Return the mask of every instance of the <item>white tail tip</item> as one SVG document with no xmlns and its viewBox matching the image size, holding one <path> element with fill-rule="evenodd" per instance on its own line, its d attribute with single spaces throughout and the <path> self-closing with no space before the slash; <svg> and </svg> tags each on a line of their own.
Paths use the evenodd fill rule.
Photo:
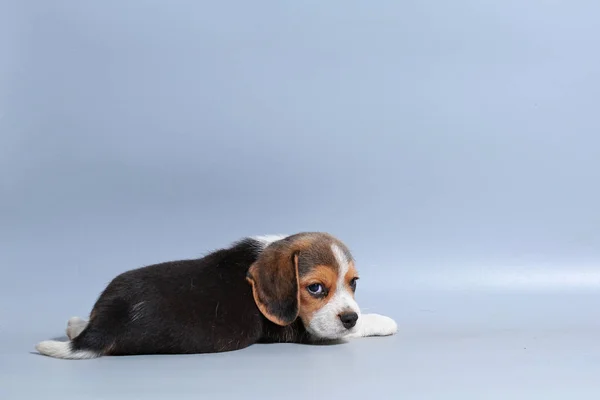
<svg viewBox="0 0 600 400">
<path fill-rule="evenodd" d="M 43 341 L 36 345 L 36 349 L 40 354 L 55 358 L 66 359 L 89 359 L 98 357 L 100 355 L 95 352 L 83 350 L 73 351 L 71 347 L 71 342 L 65 342 L 49 340 L 47 341 Z"/>
</svg>

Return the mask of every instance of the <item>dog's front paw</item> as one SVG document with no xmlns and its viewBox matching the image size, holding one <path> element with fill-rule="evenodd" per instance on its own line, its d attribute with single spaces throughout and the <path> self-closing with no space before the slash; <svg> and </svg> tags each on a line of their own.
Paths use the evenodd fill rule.
<svg viewBox="0 0 600 400">
<path fill-rule="evenodd" d="M 397 333 L 397 323 L 391 318 L 377 314 L 363 314 L 358 321 L 356 331 L 349 336 L 352 337 L 359 337 L 382 336 L 389 336 Z"/>
<path fill-rule="evenodd" d="M 364 318 L 363 323 L 366 325 L 368 336 L 388 336 L 397 333 L 397 324 L 392 318 L 385 316 L 377 314 L 366 314 L 361 317 Z"/>
</svg>

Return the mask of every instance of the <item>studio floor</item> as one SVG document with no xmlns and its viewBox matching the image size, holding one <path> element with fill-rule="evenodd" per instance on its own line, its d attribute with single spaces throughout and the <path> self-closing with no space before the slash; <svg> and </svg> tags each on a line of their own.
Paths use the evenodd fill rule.
<svg viewBox="0 0 600 400">
<path fill-rule="evenodd" d="M 599 1 L 273 1 L 147 1 L 125 1 L 25 0 L 0 2 L 0 400 L 174 399 L 391 400 L 600 400 L 600 120 L 598 111 L 600 55 Z M 326 230 L 342 239 L 355 255 L 361 278 L 356 298 L 364 312 L 393 316 L 400 329 L 394 337 L 356 339 L 336 346 L 256 345 L 239 352 L 207 355 L 118 357 L 71 361 L 36 355 L 37 342 L 64 336 L 69 317 L 86 317 L 104 286 L 119 273 L 145 265 L 199 256 L 247 236 Z"/>
<path fill-rule="evenodd" d="M 0 398 L 5 400 L 28 399 L 183 399 L 216 398 L 304 399 L 314 397 L 356 399 L 599 399 L 600 395 L 600 326 L 596 310 L 600 295 L 590 292 L 424 292 L 408 291 L 398 295 L 370 292 L 362 293 L 360 299 L 367 311 L 391 315 L 399 324 L 399 333 L 393 337 L 357 339 L 341 344 L 322 346 L 290 345 L 256 345 L 242 351 L 213 355 L 111 357 L 90 360 L 70 361 L 48 358 L 35 354 L 34 345 L 38 340 L 63 336 L 60 314 L 21 317 L 21 325 L 2 326 L 0 346 Z"/>
</svg>

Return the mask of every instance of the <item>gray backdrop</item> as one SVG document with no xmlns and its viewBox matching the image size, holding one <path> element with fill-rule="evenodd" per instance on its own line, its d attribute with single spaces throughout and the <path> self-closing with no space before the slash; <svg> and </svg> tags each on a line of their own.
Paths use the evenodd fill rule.
<svg viewBox="0 0 600 400">
<path fill-rule="evenodd" d="M 340 1 L 265 2 L 1 0 L 0 4 L 0 396 L 4 398 L 121 398 L 218 395 L 302 398 L 319 393 L 357 398 L 381 395 L 385 398 L 530 398 L 598 398 L 600 367 L 598 292 L 600 285 L 600 120 L 598 116 L 600 89 L 600 5 L 592 1 Z M 68 316 L 86 316 L 102 287 L 119 272 L 150 263 L 200 255 L 246 235 L 305 231 L 326 230 L 346 241 L 356 256 L 362 277 L 357 298 L 366 309 L 394 316 L 401 328 L 397 336 L 322 348 L 289 345 L 259 346 L 235 354 L 195 357 L 147 357 L 66 362 L 30 354 L 38 341 L 62 335 Z M 305 391 L 289 390 L 300 379 L 314 381 Z M 281 364 L 289 365 L 290 377 L 283 376 Z"/>
</svg>

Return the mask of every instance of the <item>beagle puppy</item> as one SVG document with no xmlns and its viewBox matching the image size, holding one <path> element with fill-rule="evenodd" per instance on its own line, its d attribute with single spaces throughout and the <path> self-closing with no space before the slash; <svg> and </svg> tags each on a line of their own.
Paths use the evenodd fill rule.
<svg viewBox="0 0 600 400">
<path fill-rule="evenodd" d="M 112 280 L 98 298 L 87 321 L 77 317 L 70 318 L 66 331 L 69 341 L 42 341 L 35 347 L 40 354 L 63 359 L 88 359 L 108 355 L 174 354 L 215 353 L 243 349 L 255 343 L 309 343 L 355 337 L 394 335 L 398 328 L 391 318 L 375 314 L 362 314 L 354 298 L 358 275 L 351 252 L 340 240 L 327 233 L 308 232 L 287 236 L 267 236 L 242 239 L 225 248 L 214 251 L 199 259 L 166 262 L 124 272 Z"/>
</svg>

